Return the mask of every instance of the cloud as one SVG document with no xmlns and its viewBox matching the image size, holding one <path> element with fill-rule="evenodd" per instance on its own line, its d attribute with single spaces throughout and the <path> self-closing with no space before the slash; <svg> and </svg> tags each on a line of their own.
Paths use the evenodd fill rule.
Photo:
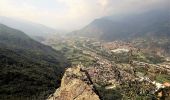
<svg viewBox="0 0 170 100">
<path fill-rule="evenodd" d="M 54 27 L 62 29 L 71 30 L 78 29 L 84 26 L 89 23 L 96 18 L 98 18 L 115 14 L 126 13 L 134 13 L 144 11 L 155 8 L 156 7 L 161 7 L 169 4 L 169 0 L 0 0 L 0 16 L 2 16 L 15 17 L 24 19 Z"/>
</svg>

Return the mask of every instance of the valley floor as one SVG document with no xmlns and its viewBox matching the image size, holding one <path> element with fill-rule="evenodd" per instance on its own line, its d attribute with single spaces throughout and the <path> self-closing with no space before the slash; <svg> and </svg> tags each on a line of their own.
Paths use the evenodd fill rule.
<svg viewBox="0 0 170 100">
<path fill-rule="evenodd" d="M 165 97 L 169 99 L 168 94 L 170 90 L 164 88 L 169 88 L 170 82 L 170 62 L 168 58 L 162 55 L 155 53 L 153 53 L 145 49 L 139 48 L 132 43 L 128 43 L 120 41 L 107 42 L 99 41 L 95 39 L 91 39 L 82 37 L 79 38 L 65 38 L 61 40 L 53 39 L 49 39 L 51 40 L 44 42 L 48 45 L 52 46 L 53 48 L 62 52 L 72 64 L 74 66 L 80 65 L 82 69 L 87 71 L 89 75 L 93 82 L 93 84 L 98 91 L 103 100 L 112 100 L 113 98 L 122 99 L 129 99 L 127 98 L 139 99 L 143 99 L 141 100 L 159 98 Z M 165 89 L 166 93 L 159 96 L 162 91 L 161 89 Z"/>
</svg>

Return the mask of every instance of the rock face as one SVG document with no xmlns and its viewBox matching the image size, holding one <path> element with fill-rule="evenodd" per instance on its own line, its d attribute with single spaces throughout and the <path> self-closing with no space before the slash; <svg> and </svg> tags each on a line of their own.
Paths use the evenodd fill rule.
<svg viewBox="0 0 170 100">
<path fill-rule="evenodd" d="M 100 100 L 98 95 L 94 92 L 96 92 L 94 87 L 93 87 L 91 79 L 89 78 L 87 72 L 82 70 L 79 66 L 78 67 L 70 68 L 67 69 L 62 79 L 61 86 L 59 89 L 57 89 L 55 93 L 48 98 L 48 100 Z"/>
</svg>

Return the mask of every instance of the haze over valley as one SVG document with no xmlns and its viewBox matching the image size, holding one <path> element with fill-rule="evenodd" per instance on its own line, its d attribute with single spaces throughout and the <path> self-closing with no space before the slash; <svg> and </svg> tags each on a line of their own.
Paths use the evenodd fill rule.
<svg viewBox="0 0 170 100">
<path fill-rule="evenodd" d="M 0 3 L 0 84 L 0 100 L 83 100 L 170 100 L 170 0 L 164 0 L 96 0 L 36 0 L 1 0 Z"/>
</svg>

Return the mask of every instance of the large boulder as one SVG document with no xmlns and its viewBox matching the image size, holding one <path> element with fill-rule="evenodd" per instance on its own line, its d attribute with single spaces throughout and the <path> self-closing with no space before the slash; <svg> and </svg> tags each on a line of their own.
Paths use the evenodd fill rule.
<svg viewBox="0 0 170 100">
<path fill-rule="evenodd" d="M 100 100 L 98 95 L 94 92 L 96 92 L 94 87 L 93 86 L 93 85 L 86 72 L 80 69 L 82 68 L 78 67 L 75 67 L 73 68 L 68 68 L 65 73 L 62 79 L 61 86 L 60 88 L 56 90 L 56 92 L 49 97 L 48 100 Z"/>
</svg>

